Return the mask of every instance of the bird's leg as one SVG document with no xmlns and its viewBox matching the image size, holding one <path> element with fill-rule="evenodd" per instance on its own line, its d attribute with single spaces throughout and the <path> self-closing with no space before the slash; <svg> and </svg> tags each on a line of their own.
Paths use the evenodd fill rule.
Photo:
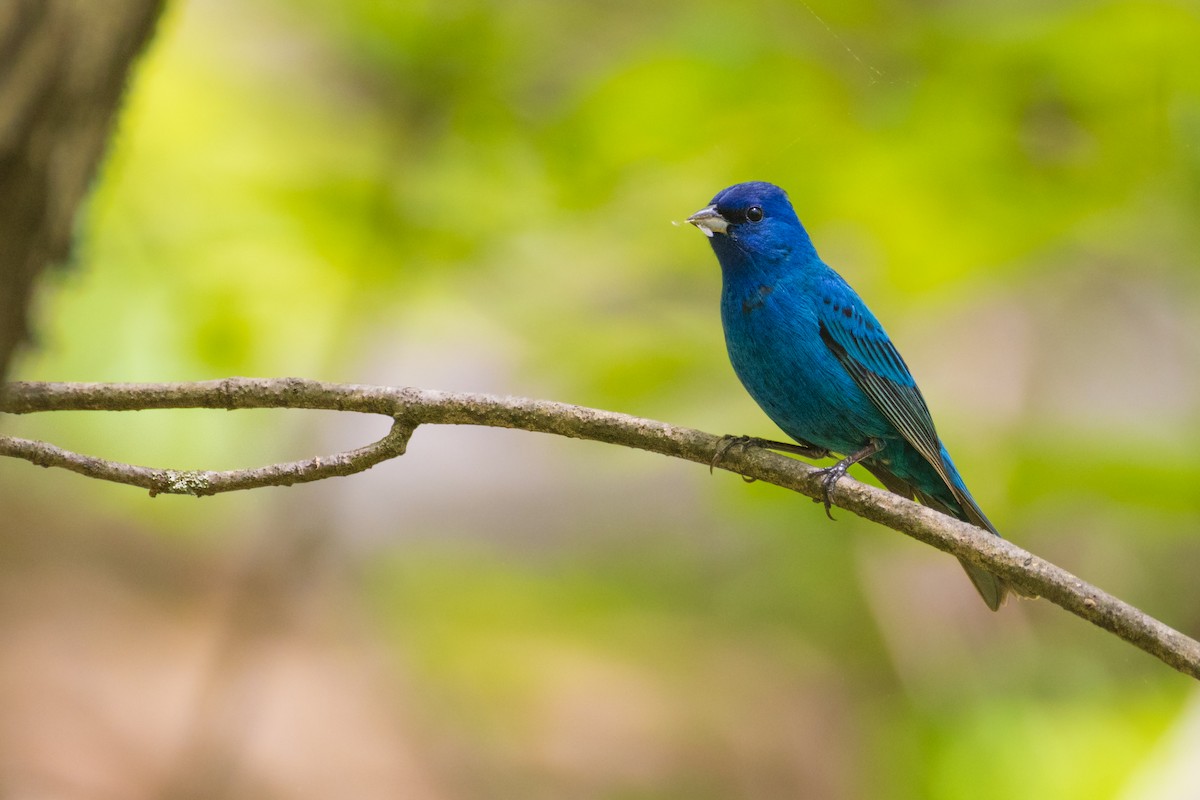
<svg viewBox="0 0 1200 800">
<path fill-rule="evenodd" d="M 794 454 L 813 459 L 822 459 L 830 456 L 830 451 L 807 442 L 801 440 L 794 443 L 789 443 L 763 439 L 755 439 L 750 443 L 755 446 L 762 447 L 772 450 Z"/>
<path fill-rule="evenodd" d="M 884 443 L 878 439 L 871 439 L 868 444 L 856 452 L 845 457 L 832 466 L 818 471 L 822 476 L 823 502 L 827 516 L 832 520 L 830 493 L 833 487 L 847 472 L 849 467 L 877 453 L 883 449 Z"/>
<path fill-rule="evenodd" d="M 831 454 L 827 449 L 821 448 L 806 442 L 788 443 L 748 436 L 724 435 L 715 449 L 713 458 L 710 463 L 710 473 L 729 451 L 735 447 L 741 448 L 756 447 L 790 453 L 808 458 L 818 459 L 827 457 Z"/>
</svg>

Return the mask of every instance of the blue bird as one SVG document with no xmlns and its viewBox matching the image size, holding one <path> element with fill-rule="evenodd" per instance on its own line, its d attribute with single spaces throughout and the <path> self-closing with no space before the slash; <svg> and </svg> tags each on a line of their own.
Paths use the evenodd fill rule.
<svg viewBox="0 0 1200 800">
<path fill-rule="evenodd" d="M 732 440 L 819 458 L 835 453 L 846 456 L 825 471 L 826 512 L 830 489 L 852 464 L 860 463 L 892 491 L 999 535 L 971 495 L 938 436 L 927 405 L 910 372 L 878 320 L 844 279 L 822 261 L 782 188 L 762 181 L 730 186 L 687 220 L 708 236 L 723 273 L 721 312 L 728 352 L 736 374 L 755 401 L 780 428 L 800 444 L 794 445 L 744 437 Z M 962 559 L 963 568 L 989 607 L 999 609 L 1010 586 L 994 575 Z"/>
</svg>

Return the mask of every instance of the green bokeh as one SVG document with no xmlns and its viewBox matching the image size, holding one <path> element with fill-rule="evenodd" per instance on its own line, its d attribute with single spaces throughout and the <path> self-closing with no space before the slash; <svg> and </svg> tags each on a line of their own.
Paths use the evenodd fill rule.
<svg viewBox="0 0 1200 800">
<path fill-rule="evenodd" d="M 137 78 L 110 156 L 80 229 L 76 264 L 42 303 L 43 341 L 15 377 L 72 380 L 195 380 L 243 373 L 538 395 L 724 432 L 774 433 L 738 385 L 725 358 L 716 310 L 720 274 L 704 240 L 677 223 L 732 181 L 767 178 L 786 187 L 821 251 L 866 297 L 901 346 L 974 493 L 1007 536 L 1190 633 L 1200 629 L 1194 568 L 1200 556 L 1200 269 L 1200 13 L 1193 3 L 766 3 L 340 2 L 176 3 Z M 35 505 L 70 496 L 74 512 L 192 542 L 234 543 L 253 531 L 284 541 L 299 519 L 353 564 L 352 593 L 409 684 L 421 686 L 423 729 L 484 776 L 460 785 L 461 796 L 614 797 L 1123 798 L 1178 720 L 1191 684 L 1163 666 L 1044 603 L 1018 603 L 993 616 L 983 611 L 951 560 L 841 513 L 835 526 L 801 497 L 642 454 L 477 431 L 415 441 L 405 465 L 344 481 L 374 490 L 291 488 L 286 501 L 255 496 L 189 503 L 4 464 L 4 491 Z M 89 452 L 168 466 L 227 468 L 348 447 L 326 415 L 149 413 L 111 422 L 75 414 L 5 424 Z M 594 773 L 537 754 L 541 742 L 572 737 L 545 722 L 556 691 L 612 708 L 593 758 Z M 474 464 L 434 461 L 420 489 L 405 484 L 452 446 Z"/>
</svg>

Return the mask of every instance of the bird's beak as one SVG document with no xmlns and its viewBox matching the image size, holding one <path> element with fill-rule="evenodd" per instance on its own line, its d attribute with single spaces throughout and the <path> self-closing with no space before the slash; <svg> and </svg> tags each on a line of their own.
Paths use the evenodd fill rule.
<svg viewBox="0 0 1200 800">
<path fill-rule="evenodd" d="M 715 233 L 726 234 L 729 224 L 727 220 L 718 212 L 715 205 L 711 205 L 689 216 L 686 221 L 700 229 L 710 239 Z"/>
</svg>

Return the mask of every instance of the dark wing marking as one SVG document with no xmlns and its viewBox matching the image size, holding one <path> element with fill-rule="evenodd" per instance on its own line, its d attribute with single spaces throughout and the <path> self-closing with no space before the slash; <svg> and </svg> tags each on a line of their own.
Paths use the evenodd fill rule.
<svg viewBox="0 0 1200 800">
<path fill-rule="evenodd" d="M 960 505 L 968 521 L 993 533 L 997 531 L 959 480 L 954 479 L 942 455 L 942 449 L 929 410 L 908 368 L 876 320 L 856 309 L 848 317 L 844 312 L 847 307 L 835 306 L 833 312 L 824 314 L 820 322 L 820 334 L 826 345 L 868 397 L 894 427 L 934 468 Z"/>
<path fill-rule="evenodd" d="M 926 404 L 905 363 L 877 322 L 854 311 L 846 315 L 846 307 L 835 307 L 820 320 L 820 335 L 826 345 L 872 402 L 909 443 L 933 466 L 960 506 L 962 515 L 972 524 L 999 535 L 962 483 L 953 479 L 942 455 L 942 448 Z M 967 574 L 989 607 L 994 611 L 1002 604 L 1009 585 L 994 575 L 963 559 L 959 559 Z M 904 482 L 883 468 L 869 464 L 868 468 L 892 492 L 910 498 L 915 494 L 924 504 L 954 516 L 959 516 L 942 501 Z"/>
<path fill-rule="evenodd" d="M 880 327 L 856 316 L 848 318 L 836 313 L 820 321 L 820 334 L 826 345 L 869 398 L 897 430 L 938 472 L 948 487 L 953 490 L 954 486 L 941 456 L 941 446 L 928 408 L 907 367 Z"/>
</svg>

